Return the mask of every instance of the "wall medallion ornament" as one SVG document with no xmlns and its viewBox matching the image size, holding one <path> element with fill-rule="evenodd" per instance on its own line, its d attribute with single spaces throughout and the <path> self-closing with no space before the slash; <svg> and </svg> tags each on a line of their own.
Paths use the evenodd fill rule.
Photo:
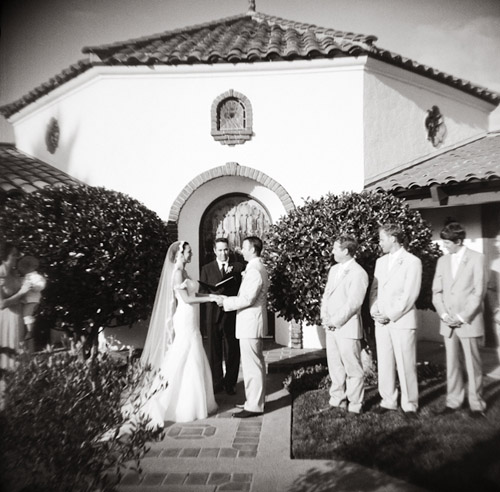
<svg viewBox="0 0 500 492">
<path fill-rule="evenodd" d="M 231 89 L 217 97 L 212 104 L 211 113 L 211 133 L 214 139 L 222 144 L 231 146 L 244 143 L 252 138 L 253 132 L 252 128 L 253 120 L 252 108 L 250 102 L 246 96 Z"/>
<path fill-rule="evenodd" d="M 59 125 L 57 119 L 53 117 L 50 120 L 47 126 L 46 131 L 45 139 L 47 150 L 52 154 L 54 154 L 58 147 L 59 142 L 60 132 Z"/>
<path fill-rule="evenodd" d="M 427 131 L 427 138 L 435 148 L 441 145 L 446 135 L 446 127 L 444 122 L 444 118 L 440 111 L 438 106 L 434 105 L 431 109 L 427 111 L 427 115 L 425 119 L 425 127 Z"/>
</svg>

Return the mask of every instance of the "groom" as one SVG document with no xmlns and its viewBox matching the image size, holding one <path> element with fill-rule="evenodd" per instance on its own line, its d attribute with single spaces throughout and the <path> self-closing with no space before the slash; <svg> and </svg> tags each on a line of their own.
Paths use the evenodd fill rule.
<svg viewBox="0 0 500 492">
<path fill-rule="evenodd" d="M 243 279 L 237 296 L 228 297 L 220 296 L 217 302 L 227 312 L 237 310 L 236 323 L 236 337 L 240 340 L 241 359 L 245 389 L 246 400 L 242 411 L 238 413 L 233 413 L 233 417 L 245 418 L 262 415 L 264 411 L 265 393 L 266 369 L 263 353 L 263 338 L 267 333 L 267 294 L 269 283 L 267 271 L 260 257 L 263 246 L 261 239 L 253 235 L 244 239 L 241 252 L 248 263 L 243 275 Z"/>
</svg>

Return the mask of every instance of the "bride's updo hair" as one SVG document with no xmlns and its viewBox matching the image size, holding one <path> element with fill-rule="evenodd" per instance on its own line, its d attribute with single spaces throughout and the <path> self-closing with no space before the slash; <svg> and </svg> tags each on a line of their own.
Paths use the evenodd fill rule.
<svg viewBox="0 0 500 492">
<path fill-rule="evenodd" d="M 185 249 L 189 244 L 187 241 L 177 241 L 172 244 L 172 245 L 170 249 L 170 258 L 169 258 L 172 263 L 175 263 L 179 256 L 183 253 Z"/>
</svg>

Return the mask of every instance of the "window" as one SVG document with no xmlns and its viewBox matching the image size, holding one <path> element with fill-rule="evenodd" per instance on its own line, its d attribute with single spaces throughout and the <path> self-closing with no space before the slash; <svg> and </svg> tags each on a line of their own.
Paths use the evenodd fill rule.
<svg viewBox="0 0 500 492">
<path fill-rule="evenodd" d="M 212 129 L 211 133 L 215 140 L 220 142 L 221 144 L 230 145 L 242 144 L 251 139 L 253 134 L 252 125 L 252 110 L 250 102 L 244 95 L 233 90 L 229 90 L 216 98 L 212 105 L 211 117 L 212 123 Z"/>
</svg>

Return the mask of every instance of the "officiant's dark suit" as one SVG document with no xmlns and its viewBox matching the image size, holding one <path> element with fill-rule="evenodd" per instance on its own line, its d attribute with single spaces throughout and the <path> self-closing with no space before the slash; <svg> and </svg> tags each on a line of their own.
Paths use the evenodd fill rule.
<svg viewBox="0 0 500 492">
<path fill-rule="evenodd" d="M 205 312 L 207 336 L 208 342 L 207 351 L 215 392 L 225 389 L 228 394 L 234 394 L 237 381 L 240 361 L 240 351 L 239 342 L 235 335 L 236 312 L 226 312 L 215 303 L 207 303 Z M 229 250 L 227 240 L 217 238 L 214 245 L 215 260 L 203 266 L 201 273 L 200 280 L 208 284 L 214 285 L 226 279 L 231 279 L 220 287 L 215 293 L 227 296 L 237 296 L 241 281 L 241 273 L 245 267 L 242 263 L 232 261 L 229 257 Z M 223 360 L 225 360 L 225 375 L 223 371 Z M 220 267 L 224 264 L 224 273 Z M 204 292 L 208 290 L 201 288 Z"/>
</svg>

